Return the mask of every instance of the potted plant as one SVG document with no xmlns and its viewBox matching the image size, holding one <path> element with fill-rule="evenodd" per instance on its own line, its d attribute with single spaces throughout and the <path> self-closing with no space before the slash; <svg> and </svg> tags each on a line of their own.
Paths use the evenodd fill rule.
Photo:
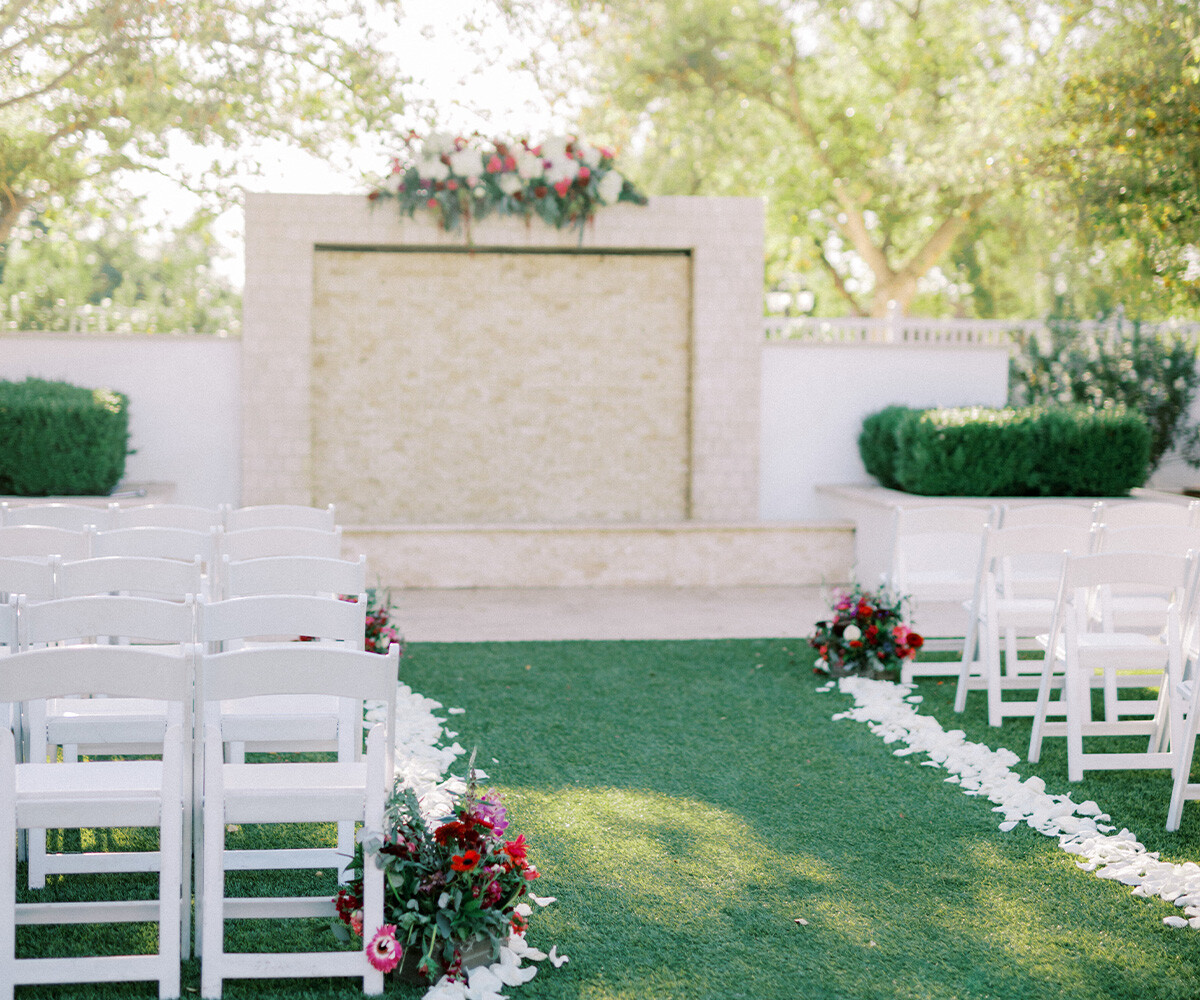
<svg viewBox="0 0 1200 1000">
<path fill-rule="evenodd" d="M 896 678 L 905 659 L 913 659 L 924 643 L 923 637 L 909 628 L 904 621 L 905 598 L 891 595 L 885 587 L 869 592 L 856 583 L 850 590 L 836 592 L 831 603 L 831 618 L 816 622 L 814 633 L 807 640 L 820 654 L 814 669 L 835 677 L 855 675 L 886 679 Z"/>
</svg>

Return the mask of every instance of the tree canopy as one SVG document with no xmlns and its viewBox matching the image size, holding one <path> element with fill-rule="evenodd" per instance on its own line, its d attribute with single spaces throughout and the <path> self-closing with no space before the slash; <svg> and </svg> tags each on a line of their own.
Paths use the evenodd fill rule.
<svg viewBox="0 0 1200 1000">
<path fill-rule="evenodd" d="M 90 187 L 98 190 L 124 171 L 155 171 L 200 190 L 214 190 L 240 163 L 233 153 L 257 139 L 279 139 L 318 153 L 362 130 L 384 133 L 393 128 L 402 106 L 402 76 L 394 58 L 372 43 L 384 15 L 399 9 L 397 0 L 381 0 L 369 8 L 364 0 L 334 0 L 316 5 L 298 0 L 0 0 L 0 207 L 0 246 L 6 241 L 25 209 L 53 195 L 69 198 Z M 184 174 L 179 152 L 190 145 L 216 151 L 200 170 Z"/>
<path fill-rule="evenodd" d="M 548 87 L 590 95 L 580 120 L 584 131 L 641 155 L 639 182 L 650 192 L 764 195 L 768 198 L 769 275 L 822 272 L 824 283 L 852 313 L 881 315 L 892 305 L 906 312 L 938 278 L 944 301 L 970 294 L 972 309 L 988 314 L 1021 313 L 1063 302 L 1063 281 L 1090 288 L 1072 299 L 1085 307 L 1110 308 L 1128 280 L 1122 263 L 1136 249 L 1161 265 L 1168 232 L 1180 236 L 1182 215 L 1196 220 L 1195 141 L 1179 139 L 1197 129 L 1193 85 L 1182 80 L 1198 51 L 1193 0 L 711 0 L 498 0 L 514 29 L 555 42 L 538 56 Z M 1189 236 L 1170 250 L 1186 272 Z M 1108 282 L 1108 299 L 1093 289 Z"/>
</svg>

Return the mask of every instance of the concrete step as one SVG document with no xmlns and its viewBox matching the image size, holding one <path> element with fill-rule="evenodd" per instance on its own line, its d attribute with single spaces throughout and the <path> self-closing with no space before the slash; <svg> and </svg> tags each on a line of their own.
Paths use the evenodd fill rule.
<svg viewBox="0 0 1200 1000">
<path fill-rule="evenodd" d="M 371 575 L 389 587 L 411 588 L 569 587 L 573 586 L 756 587 L 838 584 L 848 581 L 854 555 L 853 524 L 847 521 L 790 523 L 534 524 L 446 525 L 442 524 L 344 526 L 344 551 L 349 555 L 366 554 Z"/>
</svg>

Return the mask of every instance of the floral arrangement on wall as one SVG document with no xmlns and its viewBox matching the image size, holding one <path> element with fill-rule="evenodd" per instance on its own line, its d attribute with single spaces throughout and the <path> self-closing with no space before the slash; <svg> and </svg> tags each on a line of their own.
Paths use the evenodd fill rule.
<svg viewBox="0 0 1200 1000">
<path fill-rule="evenodd" d="M 368 194 L 371 200 L 396 199 L 401 212 L 412 218 L 419 209 L 437 212 L 446 231 L 465 230 L 469 242 L 471 222 L 493 215 L 538 218 L 557 228 L 582 227 L 601 207 L 623 203 L 644 205 L 648 199 L 616 169 L 614 151 L 573 136 L 552 137 L 536 144 L 527 139 L 488 139 L 479 135 L 461 136 L 436 132 L 422 138 L 411 132 L 404 152 L 394 158 L 389 176 Z"/>
</svg>

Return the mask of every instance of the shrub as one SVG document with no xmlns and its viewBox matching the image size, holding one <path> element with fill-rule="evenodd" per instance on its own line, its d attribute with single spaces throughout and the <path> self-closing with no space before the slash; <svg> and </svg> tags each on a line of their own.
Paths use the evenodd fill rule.
<svg viewBox="0 0 1200 1000">
<path fill-rule="evenodd" d="M 105 495 L 111 492 L 124 474 L 128 440 L 128 400 L 123 394 L 107 389 L 88 389 L 64 383 L 31 378 L 19 383 L 0 382 L 0 494 L 27 496 L 73 495 Z"/>
<path fill-rule="evenodd" d="M 1150 469 L 1156 468 L 1164 454 L 1175 445 L 1192 467 L 1200 467 L 1200 427 L 1188 423 L 1186 416 L 1200 380 L 1195 343 L 1165 331 L 1145 331 L 1137 322 L 1127 331 L 1120 320 L 1103 327 L 1066 319 L 1049 322 L 1045 334 L 1025 336 L 1010 363 L 1010 404 L 1019 406 L 1081 404 L 1097 408 L 1122 405 L 1143 415 L 1151 428 Z"/>
<path fill-rule="evenodd" d="M 924 495 L 1009 496 L 1121 496 L 1144 482 L 1149 472 L 1150 430 L 1142 416 L 1116 406 L 1099 411 L 1084 407 L 1001 409 L 975 408 L 924 410 L 905 419 L 897 426 L 896 475 L 904 490 Z"/>
<path fill-rule="evenodd" d="M 860 455 L 867 472 L 876 478 L 883 486 L 894 489 L 902 488 L 896 476 L 895 467 L 897 449 L 896 440 L 896 430 L 902 420 L 911 413 L 920 412 L 908 407 L 894 404 L 864 418 L 861 431 L 857 442 Z"/>
</svg>

